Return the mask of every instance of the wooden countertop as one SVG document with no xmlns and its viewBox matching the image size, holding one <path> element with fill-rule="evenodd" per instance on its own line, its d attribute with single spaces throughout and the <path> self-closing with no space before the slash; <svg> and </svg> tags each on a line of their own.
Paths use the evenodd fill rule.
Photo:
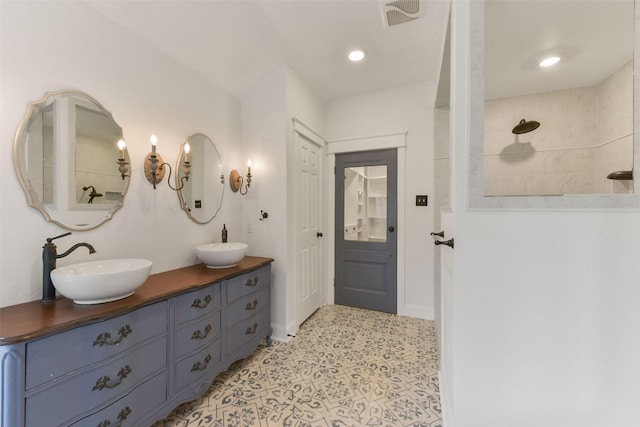
<svg viewBox="0 0 640 427">
<path fill-rule="evenodd" d="M 225 269 L 208 269 L 204 263 L 156 274 L 150 275 L 147 280 L 132 296 L 113 302 L 91 305 L 79 305 L 64 297 L 59 297 L 54 302 L 46 303 L 36 301 L 0 308 L 0 345 L 14 344 L 55 333 L 78 326 L 103 320 L 132 311 L 140 307 L 201 287 L 210 283 L 227 279 L 261 267 L 274 261 L 270 258 L 246 256 L 237 266 Z"/>
</svg>

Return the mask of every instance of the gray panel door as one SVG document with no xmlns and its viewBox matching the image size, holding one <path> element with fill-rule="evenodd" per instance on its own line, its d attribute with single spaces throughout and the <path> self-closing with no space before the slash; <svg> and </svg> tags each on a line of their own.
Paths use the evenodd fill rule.
<svg viewBox="0 0 640 427">
<path fill-rule="evenodd" d="M 336 155 L 335 222 L 336 226 L 335 243 L 335 303 L 344 305 L 392 313 L 397 313 L 397 240 L 396 235 L 397 213 L 397 149 L 338 154 Z"/>
</svg>

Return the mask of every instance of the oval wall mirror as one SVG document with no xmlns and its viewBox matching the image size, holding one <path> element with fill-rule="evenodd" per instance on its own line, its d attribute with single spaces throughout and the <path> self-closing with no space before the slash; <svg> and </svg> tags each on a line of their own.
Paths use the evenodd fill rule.
<svg viewBox="0 0 640 427">
<path fill-rule="evenodd" d="M 129 184 L 129 157 L 126 147 L 119 148 L 118 143 L 123 137 L 122 129 L 114 120 L 111 113 L 92 97 L 80 91 L 63 90 L 47 93 L 42 99 L 29 103 L 26 113 L 18 127 L 14 142 L 14 161 L 19 180 L 26 194 L 29 205 L 40 211 L 48 221 L 53 222 L 65 229 L 76 231 L 93 229 L 110 219 L 116 210 L 122 207 Z"/>
<path fill-rule="evenodd" d="M 205 224 L 211 221 L 220 210 L 224 193 L 224 176 L 221 157 L 214 143 L 205 135 L 197 133 L 188 137 L 182 145 L 176 168 L 175 183 L 177 188 L 183 187 L 177 192 L 179 197 L 182 208 L 193 221 L 199 224 Z M 185 174 L 185 162 L 189 162 L 188 166 L 189 172 Z M 184 149 L 188 146 L 189 150 Z"/>
</svg>

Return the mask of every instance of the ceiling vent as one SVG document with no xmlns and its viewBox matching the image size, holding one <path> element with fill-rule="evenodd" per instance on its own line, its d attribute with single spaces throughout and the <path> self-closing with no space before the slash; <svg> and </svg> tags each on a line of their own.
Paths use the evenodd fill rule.
<svg viewBox="0 0 640 427">
<path fill-rule="evenodd" d="M 393 1 L 385 0 L 380 3 L 385 28 L 405 23 L 419 18 L 420 4 L 419 0 L 397 0 Z"/>
</svg>

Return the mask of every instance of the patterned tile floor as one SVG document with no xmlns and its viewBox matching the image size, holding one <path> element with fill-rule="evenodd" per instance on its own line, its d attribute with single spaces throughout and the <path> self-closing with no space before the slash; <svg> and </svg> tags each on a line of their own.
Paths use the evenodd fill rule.
<svg viewBox="0 0 640 427">
<path fill-rule="evenodd" d="M 302 427 L 411 426 L 442 427 L 437 376 L 437 348 L 434 322 L 342 306 L 330 305 L 321 308 L 302 325 L 298 334 L 288 343 L 274 342 L 272 347 L 261 346 L 252 356 L 235 363 L 228 370 L 217 377 L 208 391 L 200 398 L 177 407 L 167 419 L 157 422 L 153 427 L 258 427 L 281 426 Z"/>
</svg>

